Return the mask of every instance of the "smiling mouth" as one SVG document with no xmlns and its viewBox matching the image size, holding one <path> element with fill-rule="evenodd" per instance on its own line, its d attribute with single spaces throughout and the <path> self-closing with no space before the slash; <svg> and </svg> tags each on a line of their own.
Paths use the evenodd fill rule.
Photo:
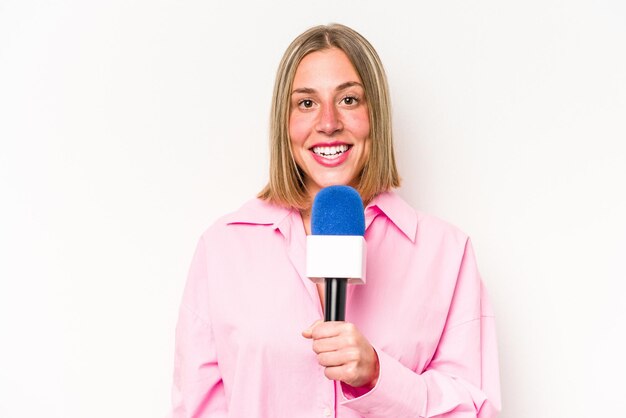
<svg viewBox="0 0 626 418">
<path fill-rule="evenodd" d="M 344 153 L 350 149 L 350 145 L 343 144 L 342 145 L 330 146 L 316 146 L 311 149 L 312 152 L 321 157 L 328 159 L 334 159 L 340 157 Z"/>
</svg>

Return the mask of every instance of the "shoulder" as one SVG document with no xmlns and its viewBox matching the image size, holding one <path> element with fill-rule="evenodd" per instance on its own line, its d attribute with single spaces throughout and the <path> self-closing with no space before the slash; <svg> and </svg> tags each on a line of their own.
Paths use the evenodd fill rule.
<svg viewBox="0 0 626 418">
<path fill-rule="evenodd" d="M 426 213 L 416 210 L 418 218 L 418 237 L 431 241 L 444 241 L 464 247 L 466 244 L 469 238 L 467 234 L 456 226 L 434 215 Z"/>
<path fill-rule="evenodd" d="M 412 252 L 422 261 L 436 268 L 443 276 L 451 278 L 448 283 L 455 283 L 462 265 L 468 260 L 475 264 L 474 253 L 470 237 L 465 232 L 455 225 L 435 215 L 412 208 L 417 220 L 415 240 L 412 244 Z"/>
<path fill-rule="evenodd" d="M 462 230 L 450 223 L 436 216 L 414 208 L 395 192 L 387 192 L 376 197 L 368 207 L 368 210 L 371 207 L 378 211 L 382 212 L 387 220 L 394 224 L 416 245 L 426 243 L 432 244 L 445 242 L 450 245 L 464 247 L 469 237 Z"/>
</svg>

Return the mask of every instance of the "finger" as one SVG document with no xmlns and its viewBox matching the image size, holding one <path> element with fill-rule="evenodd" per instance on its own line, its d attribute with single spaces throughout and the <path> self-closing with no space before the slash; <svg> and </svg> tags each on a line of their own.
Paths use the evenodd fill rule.
<svg viewBox="0 0 626 418">
<path fill-rule="evenodd" d="M 316 328 L 320 323 L 324 323 L 323 322 L 320 318 L 313 323 L 306 329 L 302 331 L 302 336 L 308 339 L 311 339 L 313 335 L 312 333 L 314 328 Z"/>
<path fill-rule="evenodd" d="M 352 362 L 356 362 L 359 357 L 357 350 L 342 350 L 340 351 L 334 351 L 319 353 L 317 356 L 317 360 L 319 364 L 325 367 L 333 367 L 346 365 Z"/>
<path fill-rule="evenodd" d="M 350 349 L 356 349 L 358 350 L 367 348 L 368 347 L 362 343 L 366 342 L 353 335 L 338 335 L 338 336 L 326 338 L 316 339 L 313 336 L 313 341 L 312 348 L 315 353 L 318 353 L 334 351 Z"/>
<path fill-rule="evenodd" d="M 358 347 L 357 340 L 355 337 L 348 335 L 338 335 L 338 336 L 317 339 L 313 338 L 312 350 L 316 353 L 335 351 L 350 348 Z"/>
<path fill-rule="evenodd" d="M 326 367 L 324 370 L 324 374 L 328 379 L 340 381 L 343 375 L 342 370 L 342 366 L 329 366 L 331 367 Z"/>
<path fill-rule="evenodd" d="M 324 373 L 327 378 L 333 380 L 341 381 L 351 385 L 358 383 L 362 380 L 358 377 L 358 372 L 355 366 L 351 364 L 346 365 L 326 367 Z"/>
<path fill-rule="evenodd" d="M 324 338 L 322 339 L 314 339 L 312 344 L 312 348 L 315 353 L 318 354 L 325 352 L 335 351 L 341 348 L 341 342 L 336 338 Z"/>
<path fill-rule="evenodd" d="M 348 323 L 341 321 L 330 321 L 328 322 L 323 322 L 314 327 L 312 331 L 312 337 L 315 339 L 330 338 L 335 337 L 345 332 L 350 328 L 346 326 Z"/>
<path fill-rule="evenodd" d="M 326 367 L 324 371 L 325 376 L 329 379 L 343 382 L 354 387 L 361 387 L 366 386 L 370 388 L 374 387 L 377 381 L 369 379 L 366 374 L 352 363 L 349 363 L 341 366 Z"/>
</svg>

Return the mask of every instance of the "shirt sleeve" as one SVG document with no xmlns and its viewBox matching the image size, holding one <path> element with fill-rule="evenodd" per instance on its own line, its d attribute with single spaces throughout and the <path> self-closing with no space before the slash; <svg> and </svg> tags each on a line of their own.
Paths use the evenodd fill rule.
<svg viewBox="0 0 626 418">
<path fill-rule="evenodd" d="M 227 417 L 227 407 L 223 384 L 218 367 L 214 341 L 208 313 L 207 298 L 207 266 L 206 247 L 202 238 L 194 254 L 182 300 L 176 331 L 176 342 L 173 385 L 172 392 L 172 409 L 171 418 L 178 418 Z"/>
<path fill-rule="evenodd" d="M 353 394 L 344 390 L 342 404 L 369 418 L 398 417 L 496 418 L 500 409 L 500 398 L 498 360 L 493 312 L 478 272 L 471 243 L 467 240 L 445 326 L 435 353 L 425 370 L 419 373 L 406 367 L 396 359 L 375 347 L 379 358 L 380 374 L 376 386 L 364 394 Z"/>
</svg>

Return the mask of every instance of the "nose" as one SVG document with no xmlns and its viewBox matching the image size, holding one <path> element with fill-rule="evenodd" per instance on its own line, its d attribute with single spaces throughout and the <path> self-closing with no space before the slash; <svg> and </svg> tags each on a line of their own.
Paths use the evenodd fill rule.
<svg viewBox="0 0 626 418">
<path fill-rule="evenodd" d="M 323 133 L 329 136 L 333 135 L 337 132 L 342 130 L 343 126 L 340 115 L 336 107 L 331 104 L 322 107 L 318 119 L 316 128 L 318 132 Z"/>
</svg>

